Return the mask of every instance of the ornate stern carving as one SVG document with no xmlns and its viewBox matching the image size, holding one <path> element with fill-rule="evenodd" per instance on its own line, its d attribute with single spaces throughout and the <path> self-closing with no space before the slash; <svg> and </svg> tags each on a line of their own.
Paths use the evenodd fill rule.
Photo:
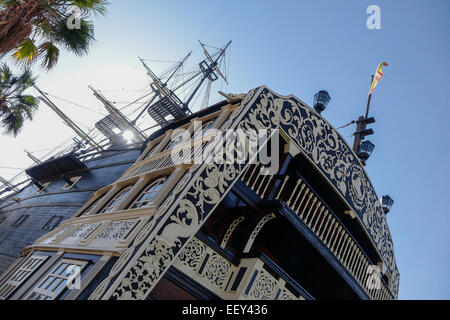
<svg viewBox="0 0 450 320">
<path fill-rule="evenodd" d="M 317 113 L 294 96 L 279 96 L 263 86 L 249 92 L 223 125 L 221 130 L 256 130 L 262 128 L 282 129 L 329 181 L 354 211 L 363 226 L 378 249 L 392 277 L 391 290 L 397 296 L 399 276 L 395 261 L 391 236 L 376 193 L 365 171 L 353 151 L 336 130 Z M 173 262 L 184 246 L 194 235 L 249 165 L 249 159 L 246 163 L 220 164 L 206 162 L 200 165 L 193 165 L 160 207 L 153 218 L 138 235 L 133 246 L 127 250 L 117 262 L 110 275 L 97 289 L 90 298 L 97 299 L 145 299 Z M 207 146 L 214 149 L 214 141 Z M 115 275 L 119 276 L 112 282 Z"/>
</svg>

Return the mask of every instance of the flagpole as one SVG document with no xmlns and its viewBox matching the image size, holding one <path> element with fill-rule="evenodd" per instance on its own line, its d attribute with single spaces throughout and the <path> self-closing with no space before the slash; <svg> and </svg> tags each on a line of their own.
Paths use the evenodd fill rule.
<svg viewBox="0 0 450 320">
<path fill-rule="evenodd" d="M 372 93 L 370 93 L 368 97 L 368 98 L 365 117 L 361 116 L 360 116 L 356 122 L 357 123 L 356 130 L 354 137 L 353 149 L 356 154 L 357 154 L 361 143 L 362 137 L 360 132 L 361 132 L 366 129 L 367 124 L 365 120 L 368 118 L 369 109 L 370 107 L 371 97 Z M 371 76 L 371 81 L 370 86 L 372 86 L 374 75 Z"/>
<path fill-rule="evenodd" d="M 370 105 L 372 93 L 370 93 L 368 97 L 368 99 L 366 109 L 365 119 L 369 118 L 368 117 L 368 116 Z M 374 74 L 373 76 L 372 74 L 371 79 L 370 85 L 372 85 L 374 78 Z"/>
</svg>

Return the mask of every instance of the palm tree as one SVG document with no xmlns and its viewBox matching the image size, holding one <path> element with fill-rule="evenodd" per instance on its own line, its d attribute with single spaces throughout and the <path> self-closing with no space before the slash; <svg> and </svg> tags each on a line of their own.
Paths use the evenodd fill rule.
<svg viewBox="0 0 450 320">
<path fill-rule="evenodd" d="M 24 94 L 24 91 L 32 85 L 34 81 L 29 70 L 25 70 L 18 76 L 13 75 L 9 67 L 4 63 L 0 68 L 0 111 L 1 125 L 4 129 L 4 134 L 17 136 L 23 126 L 25 120 L 32 120 L 33 114 L 38 106 L 38 100 L 33 96 Z"/>
<path fill-rule="evenodd" d="M 106 12 L 107 0 L 0 0 L 0 57 L 11 53 L 14 60 L 23 65 L 28 66 L 40 60 L 42 68 L 49 70 L 55 66 L 58 60 L 61 46 L 69 51 L 78 55 L 86 55 L 94 39 L 94 29 L 92 23 L 86 20 L 91 14 L 102 15 Z M 75 18 L 79 23 L 71 25 Z"/>
</svg>

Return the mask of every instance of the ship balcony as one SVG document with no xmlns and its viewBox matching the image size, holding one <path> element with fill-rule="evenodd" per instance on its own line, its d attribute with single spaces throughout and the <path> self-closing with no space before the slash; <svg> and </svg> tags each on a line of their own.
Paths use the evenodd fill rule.
<svg viewBox="0 0 450 320">
<path fill-rule="evenodd" d="M 267 206 L 276 201 L 286 217 L 300 229 L 307 233 L 305 237 L 313 237 L 315 242 L 319 243 L 317 250 L 321 251 L 325 250 L 328 258 L 332 260 L 330 263 L 335 266 L 339 264 L 339 272 L 345 271 L 345 278 L 352 278 L 351 282 L 356 282 L 359 291 L 363 291 L 360 297 L 376 300 L 390 300 L 395 298 L 389 289 L 387 276 L 376 274 L 379 279 L 378 285 L 374 285 L 374 272 L 380 269 L 381 259 L 374 248 L 367 245 L 368 241 L 364 243 L 366 250 L 362 248 L 363 238 L 367 237 L 355 220 L 350 218 L 349 213 L 343 213 L 340 218 L 327 204 L 308 182 L 302 177 L 297 170 L 288 174 L 266 175 L 261 174 L 262 164 L 251 164 L 241 177 L 243 184 L 254 193 L 255 197 L 259 199 L 260 206 Z"/>
<path fill-rule="evenodd" d="M 170 169 L 181 164 L 191 164 L 192 160 L 202 156 L 203 151 L 210 140 L 214 139 L 214 135 L 209 134 L 197 139 L 191 144 L 191 142 L 185 143 L 172 149 L 168 149 L 150 156 L 149 157 L 137 162 L 124 172 L 119 181 L 123 181 L 130 180 L 143 174 L 151 174 L 149 173 L 160 174 L 166 172 L 170 172 Z M 186 152 L 187 148 L 191 151 Z"/>
<path fill-rule="evenodd" d="M 185 246 L 173 265 L 176 269 L 212 292 L 220 299 L 233 300 L 310 300 L 314 299 L 307 291 L 267 256 L 263 253 L 257 256 L 243 256 L 237 261 L 231 257 L 222 249 L 200 232 Z"/>
</svg>

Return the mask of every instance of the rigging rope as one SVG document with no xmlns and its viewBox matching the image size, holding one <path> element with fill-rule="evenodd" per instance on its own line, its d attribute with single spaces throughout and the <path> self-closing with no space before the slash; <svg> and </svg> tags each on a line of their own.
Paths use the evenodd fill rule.
<svg viewBox="0 0 450 320">
<path fill-rule="evenodd" d="M 94 110 L 93 110 L 89 108 L 78 104 L 63 98 L 59 97 L 56 96 L 47 92 L 46 93 L 46 94 L 57 99 L 59 99 L 70 104 L 74 105 L 89 111 L 94 112 L 101 115 L 105 116 L 107 114 Z"/>
<path fill-rule="evenodd" d="M 150 91 L 150 92 L 139 98 L 133 101 L 125 106 L 120 108 L 119 110 L 121 111 L 126 108 L 137 102 L 142 99 L 148 96 L 154 92 L 152 91 Z"/>
<path fill-rule="evenodd" d="M 337 129 L 341 129 L 346 127 L 350 125 L 355 123 L 357 121 L 353 120 L 352 121 L 344 125 L 337 128 Z"/>
</svg>

